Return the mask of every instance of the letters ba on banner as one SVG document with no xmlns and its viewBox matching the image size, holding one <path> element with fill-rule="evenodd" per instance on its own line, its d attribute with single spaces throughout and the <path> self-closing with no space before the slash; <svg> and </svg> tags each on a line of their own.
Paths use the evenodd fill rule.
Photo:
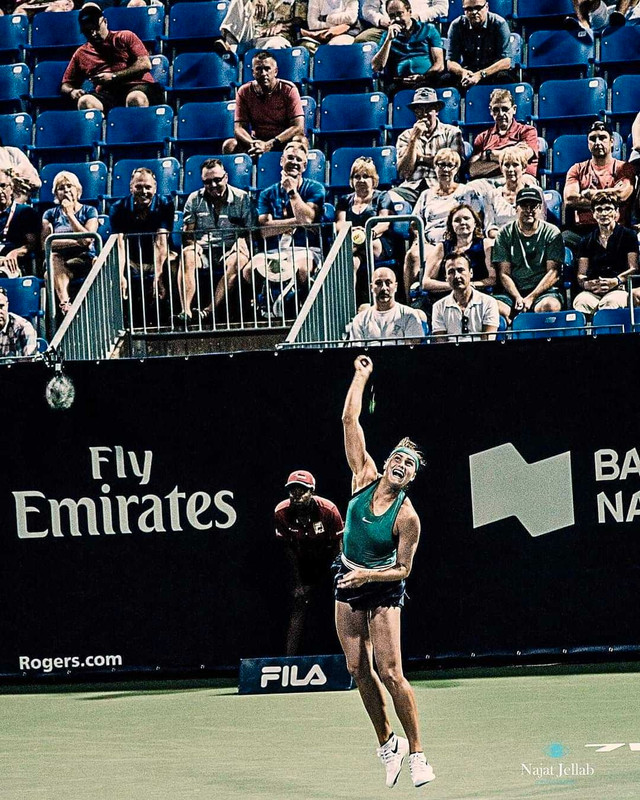
<svg viewBox="0 0 640 800">
<path fill-rule="evenodd" d="M 271 658 L 242 659 L 240 665 L 239 694 L 259 694 L 348 690 L 354 687 L 346 666 L 346 661 L 343 655 L 320 655 Z"/>
</svg>

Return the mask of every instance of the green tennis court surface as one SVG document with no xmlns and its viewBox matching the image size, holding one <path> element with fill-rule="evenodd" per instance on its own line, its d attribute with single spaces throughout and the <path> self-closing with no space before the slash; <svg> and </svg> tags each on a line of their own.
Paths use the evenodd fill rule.
<svg viewBox="0 0 640 800">
<path fill-rule="evenodd" d="M 393 791 L 384 786 L 384 770 L 375 755 L 375 738 L 356 691 L 320 694 L 239 696 L 231 682 L 187 682 L 66 689 L 59 691 L 7 693 L 2 698 L 0 797 L 4 800 L 172 800 L 207 798 L 218 800 L 352 800 L 391 798 L 577 798 L 581 800 L 620 800 L 640 797 L 640 751 L 628 746 L 640 741 L 640 691 L 637 665 L 620 665 L 595 672 L 563 669 L 483 673 L 486 677 L 467 677 L 473 673 L 458 671 L 439 678 L 423 673 L 412 678 L 420 710 L 425 749 L 438 777 L 434 783 L 415 790 L 406 765 Z M 586 744 L 610 745 L 608 752 L 597 752 Z"/>
</svg>

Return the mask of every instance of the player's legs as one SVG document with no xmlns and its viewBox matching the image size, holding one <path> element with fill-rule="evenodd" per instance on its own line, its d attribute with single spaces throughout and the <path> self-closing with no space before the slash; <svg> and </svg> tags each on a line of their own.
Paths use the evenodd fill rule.
<svg viewBox="0 0 640 800">
<path fill-rule="evenodd" d="M 382 684 L 373 667 L 373 649 L 369 632 L 368 611 L 353 611 L 349 604 L 337 601 L 335 616 L 337 633 L 346 658 L 348 669 L 356 683 L 364 705 L 374 727 L 380 746 L 388 740 L 392 733 L 386 709 L 386 702 Z"/>
<path fill-rule="evenodd" d="M 417 707 L 413 690 L 403 673 L 401 659 L 400 636 L 400 607 L 378 607 L 370 612 L 369 629 L 380 679 L 391 695 L 396 713 L 402 725 L 410 745 L 410 752 L 422 751 L 419 729 Z"/>
</svg>

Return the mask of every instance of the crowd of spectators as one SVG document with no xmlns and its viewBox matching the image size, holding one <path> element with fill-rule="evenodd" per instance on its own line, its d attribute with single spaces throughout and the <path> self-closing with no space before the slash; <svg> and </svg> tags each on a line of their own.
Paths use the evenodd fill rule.
<svg viewBox="0 0 640 800">
<path fill-rule="evenodd" d="M 480 0 L 462 0 L 463 14 L 449 25 L 447 51 L 436 23 L 448 10 L 448 3 L 437 0 L 372 0 L 364 4 L 361 19 L 353 0 L 312 0 L 304 17 L 304 4 L 231 0 L 216 50 L 227 51 L 254 46 L 276 49 L 303 40 L 347 45 L 355 40 L 378 43 L 372 64 L 389 92 L 411 86 L 415 122 L 396 138 L 398 182 L 384 192 L 372 159 L 356 157 L 349 175 L 350 191 L 336 200 L 335 229 L 350 225 L 356 285 L 365 286 L 358 299 L 373 297 L 373 321 L 382 330 L 392 308 L 395 315 L 412 301 L 419 316 L 403 313 L 403 319 L 430 319 L 438 308 L 438 332 L 464 334 L 493 333 L 496 312 L 507 326 L 522 311 L 556 312 L 567 305 L 560 281 L 569 247 L 576 267 L 573 306 L 589 318 L 599 309 L 628 305 L 627 278 L 638 270 L 638 249 L 633 202 L 640 148 L 640 113 L 633 127 L 633 146 L 629 162 L 614 158 L 612 130 L 600 119 L 584 130 L 591 158 L 573 165 L 565 177 L 563 200 L 566 218 L 562 229 L 548 220 L 540 179 L 538 130 L 526 121 L 516 119 L 517 107 L 510 89 L 498 85 L 490 92 L 488 110 L 494 125 L 474 134 L 468 158 L 461 129 L 438 118 L 444 105 L 434 87 L 457 86 L 462 92 L 479 83 L 513 83 L 508 24 Z M 251 59 L 252 78 L 237 89 L 234 135 L 220 146 L 221 154 L 247 153 L 255 159 L 273 150 L 280 153 L 281 178 L 255 196 L 232 185 L 223 162 L 211 157 L 201 166 L 202 187 L 187 197 L 182 223 L 183 247 L 178 259 L 169 243 L 177 204 L 173 198 L 159 196 L 153 171 L 139 166 L 131 174 L 130 195 L 111 204 L 111 230 L 118 235 L 123 296 L 128 295 L 127 275 L 153 274 L 153 297 L 160 302 L 167 297 L 167 282 L 174 279 L 180 304 L 179 321 L 206 320 L 227 305 L 239 282 L 253 286 L 257 277 L 292 282 L 305 290 L 323 258 L 317 230 L 306 227 L 321 222 L 328 187 L 305 175 L 309 153 L 300 92 L 294 83 L 280 78 L 274 55 L 262 49 Z M 39 269 L 41 247 L 48 234 L 93 234 L 99 225 L 96 208 L 81 202 L 82 186 L 72 171 L 61 171 L 53 181 L 54 205 L 40 219 L 28 200 L 42 182 L 25 152 L 0 145 L 0 276 L 17 277 Z M 80 8 L 78 23 L 87 42 L 75 51 L 62 78 L 61 92 L 75 108 L 107 111 L 116 106 L 145 106 L 164 101 L 164 90 L 151 78 L 149 51 L 131 31 L 110 31 L 101 6 L 89 2 Z M 88 274 L 96 254 L 92 238 L 53 239 L 51 261 L 59 315 L 69 311 L 71 282 Z M 577 2 L 575 22 L 584 27 L 606 12 L 609 23 L 635 22 L 637 3 L 629 2 L 606 8 Z M 389 221 L 379 221 L 371 230 L 371 249 L 365 237 L 365 223 L 371 216 L 391 217 L 397 209 L 420 217 L 424 236 L 415 225 L 402 253 Z M 223 273 L 204 308 L 195 304 L 198 271 L 212 265 Z M 386 273 L 367 274 L 367 252 Z M 253 247 L 251 229 L 259 229 L 261 246 Z M 462 321 L 450 323 L 457 303 Z M 477 311 L 464 313 L 470 303 Z"/>
</svg>

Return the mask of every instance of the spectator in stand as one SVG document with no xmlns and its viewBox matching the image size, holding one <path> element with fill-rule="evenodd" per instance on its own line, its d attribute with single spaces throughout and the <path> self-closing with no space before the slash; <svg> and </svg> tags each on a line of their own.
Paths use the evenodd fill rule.
<svg viewBox="0 0 640 800">
<path fill-rule="evenodd" d="M 154 173 L 146 167 L 137 167 L 132 173 L 130 183 L 130 195 L 117 201 L 110 209 L 111 232 L 118 235 L 118 243 L 121 273 L 121 284 L 125 298 L 127 289 L 126 266 L 128 264 L 133 274 L 139 276 L 141 272 L 152 272 L 154 276 L 154 294 L 160 299 L 164 299 L 166 293 L 163 277 L 163 271 L 168 259 L 168 237 L 173 228 L 175 209 L 173 200 L 157 195 L 157 183 Z"/>
<path fill-rule="evenodd" d="M 300 30 L 301 42 L 313 53 L 320 44 L 345 45 L 353 43 L 356 35 L 360 32 L 361 26 L 359 20 L 359 5 L 358 0 L 309 0 L 308 9 L 307 26 Z"/>
<path fill-rule="evenodd" d="M 489 12 L 488 0 L 462 0 L 463 14 L 451 23 L 448 34 L 447 68 L 462 89 L 467 89 L 480 83 L 511 83 L 515 81 L 509 52 L 510 32 L 507 22 L 499 15 Z"/>
<path fill-rule="evenodd" d="M 308 162 L 308 148 L 305 140 L 289 142 L 285 147 L 280 161 L 281 177 L 279 182 L 261 191 L 257 202 L 258 221 L 264 241 L 265 250 L 256 254 L 242 274 L 249 283 L 252 279 L 251 273 L 254 268 L 272 280 L 279 280 L 279 274 L 297 273 L 297 283 L 307 285 L 309 275 L 321 264 L 320 236 L 317 230 L 308 230 L 305 226 L 321 222 L 325 199 L 325 186 L 317 181 L 302 177 Z"/>
<path fill-rule="evenodd" d="M 521 312 L 554 312 L 562 309 L 562 296 L 556 286 L 564 258 L 564 245 L 561 233 L 558 228 L 540 218 L 541 194 L 535 187 L 526 186 L 519 191 L 516 198 L 516 219 L 503 227 L 498 234 L 493 250 L 492 259 L 497 268 L 499 277 L 506 294 L 495 295 L 501 315 L 508 319 Z"/>
<path fill-rule="evenodd" d="M 375 216 L 386 217 L 393 213 L 393 203 L 388 193 L 378 189 L 379 177 L 374 162 L 369 158 L 360 157 L 353 162 L 350 172 L 350 182 L 353 192 L 340 198 L 336 207 L 336 228 L 339 230 L 351 222 L 352 226 L 351 234 L 352 240 L 354 272 L 356 276 L 362 264 L 367 264 L 366 249 L 365 224 L 369 218 Z M 373 259 L 388 259 L 392 257 L 393 245 L 387 235 L 390 225 L 385 222 L 379 222 L 371 228 Z"/>
<path fill-rule="evenodd" d="M 441 337 L 435 341 L 471 341 L 475 339 L 494 339 L 489 334 L 497 332 L 499 324 L 499 314 L 497 301 L 491 296 L 476 290 L 472 283 L 473 269 L 467 254 L 459 252 L 452 252 L 445 258 L 443 266 L 447 284 L 452 292 L 434 303 L 432 319 L 432 335 Z M 486 334 L 481 337 L 476 334 Z"/>
<path fill-rule="evenodd" d="M 328 499 L 315 495 L 316 481 L 312 474 L 305 470 L 296 470 L 290 474 L 286 484 L 289 499 L 281 502 L 276 506 L 274 514 L 275 518 L 276 537 L 283 545 L 291 573 L 292 606 L 286 637 L 286 656 L 297 655 L 300 649 L 308 607 L 313 596 L 331 576 L 331 564 L 339 552 L 344 523 L 336 506 Z"/>
<path fill-rule="evenodd" d="M 638 271 L 638 239 L 634 231 L 619 224 L 618 202 L 614 196 L 601 192 L 595 195 L 592 202 L 592 208 L 597 227 L 580 241 L 578 252 L 578 267 L 577 282 L 581 289 L 573 302 L 573 307 L 590 317 L 597 311 L 604 308 L 623 308 L 628 306 L 628 294 L 625 283 L 627 278 Z"/>
<path fill-rule="evenodd" d="M 422 312 L 396 302 L 395 298 L 398 286 L 393 270 L 382 266 L 373 272 L 371 283 L 374 304 L 365 308 L 354 317 L 349 332 L 349 340 L 358 343 L 396 344 L 413 343 L 425 336 L 423 322 L 427 320 Z"/>
<path fill-rule="evenodd" d="M 0 169 L 0 276 L 12 278 L 19 277 L 23 274 L 31 274 L 32 270 L 31 257 L 35 251 L 38 243 L 39 223 L 38 216 L 31 206 L 17 202 L 13 194 L 14 179 L 12 170 Z"/>
<path fill-rule="evenodd" d="M 42 246 L 49 234 L 70 233 L 96 233 L 98 226 L 98 214 L 95 207 L 81 203 L 82 186 L 77 176 L 69 171 L 60 171 L 53 179 L 53 190 L 55 207 L 45 211 L 42 223 Z M 72 279 L 86 277 L 92 266 L 96 254 L 94 240 L 90 238 L 65 238 L 51 241 L 51 262 L 53 270 L 54 285 L 61 313 L 66 314 L 69 310 L 71 303 L 69 288 Z"/>
<path fill-rule="evenodd" d="M 253 80 L 242 85 L 238 91 L 236 99 L 234 137 L 225 141 L 222 149 L 223 153 L 246 152 L 253 157 L 272 150 L 282 151 L 285 145 L 295 137 L 304 137 L 304 113 L 297 87 L 291 82 L 278 78 L 278 66 L 272 55 L 265 51 L 259 51 L 252 59 Z"/>
<path fill-rule="evenodd" d="M 427 246 L 425 267 L 422 283 L 422 289 L 429 292 L 430 299 L 437 298 L 452 288 L 446 268 L 446 261 L 457 254 L 464 255 L 472 272 L 469 284 L 471 288 L 484 292 L 496 284 L 496 272 L 491 260 L 491 244 L 483 235 L 482 222 L 476 211 L 468 204 L 462 204 L 452 209 L 448 216 L 446 233 L 443 240 L 434 246 Z"/>
<path fill-rule="evenodd" d="M 566 17 L 567 28 L 582 28 L 588 32 L 592 39 L 594 32 L 600 32 L 609 26 L 614 27 L 623 26 L 628 23 L 634 25 L 640 24 L 640 5 L 637 0 L 618 0 L 613 4 L 607 4 L 601 0 L 573 0 L 575 17 Z"/>
<path fill-rule="evenodd" d="M 568 229 L 564 233 L 566 244 L 573 249 L 578 247 L 580 238 L 588 234 L 594 227 L 595 221 L 592 211 L 592 201 L 596 194 L 603 191 L 615 197 L 618 202 L 620 213 L 620 223 L 625 226 L 629 225 L 635 177 L 633 165 L 612 157 L 612 134 L 610 129 L 603 121 L 597 120 L 592 124 L 588 134 L 588 145 L 591 156 L 589 160 L 574 164 L 567 173 L 563 196 Z"/>
<path fill-rule="evenodd" d="M 363 0 L 361 17 L 367 27 L 356 36 L 355 42 L 370 41 L 378 43 L 389 26 L 390 20 L 385 7 L 385 0 Z M 410 0 L 413 18 L 421 22 L 433 23 L 442 18 L 446 18 L 449 10 L 449 0 Z"/>
<path fill-rule="evenodd" d="M 23 151 L 15 146 L 4 146 L 0 137 L 0 169 L 10 172 L 13 182 L 13 199 L 20 203 L 28 202 L 30 194 L 41 187 L 41 181 L 37 171 Z"/>
<path fill-rule="evenodd" d="M 182 310 L 178 317 L 179 322 L 187 324 L 191 322 L 195 312 L 200 319 L 206 320 L 211 316 L 214 306 L 217 310 L 223 303 L 228 291 L 233 290 L 237 282 L 238 273 L 249 261 L 248 229 L 254 226 L 255 214 L 250 195 L 245 191 L 232 186 L 228 182 L 228 175 L 221 161 L 217 159 L 207 159 L 202 163 L 201 174 L 203 188 L 190 194 L 185 204 L 183 218 L 184 244 L 178 278 L 178 286 Z M 224 274 L 217 284 L 212 304 L 204 309 L 193 310 L 192 306 L 196 293 L 196 270 L 215 266 L 223 268 Z"/>
<path fill-rule="evenodd" d="M 423 191 L 438 184 L 434 166 L 434 158 L 437 152 L 444 148 L 450 148 L 457 152 L 461 159 L 464 157 L 464 146 L 461 133 L 458 127 L 441 122 L 438 117 L 438 112 L 444 107 L 444 103 L 439 100 L 435 90 L 429 87 L 416 89 L 412 102 L 408 105 L 417 118 L 416 123 L 409 129 L 402 132 L 399 136 L 396 144 L 398 173 L 403 180 L 401 184 L 393 189 L 393 193 L 414 205 Z"/>
<path fill-rule="evenodd" d="M 373 70 L 384 74 L 383 78 L 389 92 L 403 88 L 415 88 L 426 85 L 441 85 L 444 71 L 444 55 L 442 39 L 438 31 L 433 24 L 420 21 L 414 18 L 409 0 L 387 0 L 386 8 L 390 23 L 382 38 L 380 46 L 372 61 Z"/>
<path fill-rule="evenodd" d="M 37 349 L 36 332 L 31 323 L 27 320 L 9 311 L 9 303 L 7 293 L 4 288 L 0 288 L 0 358 L 11 357 L 21 357 L 34 355 Z"/>
<path fill-rule="evenodd" d="M 238 49 L 245 51 L 253 48 L 260 49 L 281 49 L 290 47 L 295 43 L 300 26 L 306 24 L 306 4 L 296 0 L 285 2 L 278 0 L 231 0 L 227 12 L 221 25 L 223 37 L 214 43 L 213 49 L 218 52 L 232 52 Z"/>
<path fill-rule="evenodd" d="M 96 109 L 106 113 L 115 106 L 146 106 L 164 103 L 164 92 L 161 86 L 153 80 L 150 72 L 151 62 L 147 50 L 137 35 L 130 31 L 109 31 L 107 22 L 100 7 L 94 3 L 88 3 L 81 8 L 78 18 L 80 29 L 88 42 L 75 51 L 63 75 L 61 93 L 77 104 L 77 109 Z M 94 85 L 94 90 L 88 93 L 81 87 L 88 78 Z"/>
<path fill-rule="evenodd" d="M 537 131 L 533 126 L 515 121 L 516 107 L 510 90 L 498 88 L 491 93 L 489 101 L 490 113 L 494 120 L 494 126 L 479 134 L 474 140 L 473 151 L 469 163 L 469 173 L 472 178 L 482 178 L 493 179 L 497 182 L 502 182 L 503 178 L 500 168 L 499 153 L 506 148 L 513 147 L 521 148 L 526 155 L 526 172 L 535 179 L 537 174 L 539 149 Z"/>
</svg>

